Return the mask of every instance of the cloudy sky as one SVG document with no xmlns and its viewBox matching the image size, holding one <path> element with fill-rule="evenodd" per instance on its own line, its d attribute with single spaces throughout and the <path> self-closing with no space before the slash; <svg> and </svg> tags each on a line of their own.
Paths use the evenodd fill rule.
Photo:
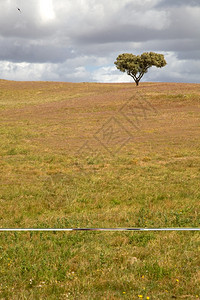
<svg viewBox="0 0 200 300">
<path fill-rule="evenodd" d="M 161 69 L 151 68 L 141 81 L 193 82 L 200 83 L 200 0 L 0 0 L 1 5 L 0 16 L 0 78 L 14 80 L 37 80 L 83 82 L 91 81 L 96 82 L 132 82 L 132 78 L 116 69 L 114 62 L 119 53 L 128 53 L 139 54 L 152 51 L 164 54 L 168 65 Z M 21 14 L 16 7 L 21 8 Z"/>
</svg>

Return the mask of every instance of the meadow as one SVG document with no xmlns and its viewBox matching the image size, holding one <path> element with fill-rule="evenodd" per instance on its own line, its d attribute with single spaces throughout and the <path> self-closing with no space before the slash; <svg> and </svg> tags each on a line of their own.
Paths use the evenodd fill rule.
<svg viewBox="0 0 200 300">
<path fill-rule="evenodd" d="M 0 80 L 0 228 L 9 228 L 132 227 L 200 227 L 200 84 L 166 83 L 142 83 L 137 87 L 132 83 L 104 84 L 100 83 L 21 82 Z M 11 233 L 0 232 L 0 299 L 152 299 L 200 299 L 200 232 L 193 232 L 36 232 Z"/>
</svg>

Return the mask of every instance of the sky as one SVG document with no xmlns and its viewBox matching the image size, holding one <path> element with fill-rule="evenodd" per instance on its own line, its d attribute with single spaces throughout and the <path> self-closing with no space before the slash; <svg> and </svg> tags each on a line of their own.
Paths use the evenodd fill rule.
<svg viewBox="0 0 200 300">
<path fill-rule="evenodd" d="M 151 67 L 141 81 L 168 82 L 183 82 L 200 83 L 200 0 L 27 0 L 0 0 L 1 7 L 0 14 L 0 78 L 11 80 L 84 82 L 133 82 L 132 78 L 125 73 L 120 72 L 113 63 L 120 53 L 132 53 L 136 55 L 151 51 L 164 54 L 168 66 L 161 68 Z M 17 10 L 17 6 L 21 9 L 21 13 Z"/>
</svg>

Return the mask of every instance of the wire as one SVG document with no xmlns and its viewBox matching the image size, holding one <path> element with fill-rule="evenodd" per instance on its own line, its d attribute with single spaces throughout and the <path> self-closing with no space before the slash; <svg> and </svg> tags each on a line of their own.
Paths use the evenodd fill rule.
<svg viewBox="0 0 200 300">
<path fill-rule="evenodd" d="M 0 228 L 0 232 L 25 232 L 23 231 L 35 232 L 39 231 L 40 232 L 53 232 L 58 231 L 56 232 L 63 231 L 61 232 L 74 231 L 118 231 L 200 231 L 200 228 Z"/>
</svg>

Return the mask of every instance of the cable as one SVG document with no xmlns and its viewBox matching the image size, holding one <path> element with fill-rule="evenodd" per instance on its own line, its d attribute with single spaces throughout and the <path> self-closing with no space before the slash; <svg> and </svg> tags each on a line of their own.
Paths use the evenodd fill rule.
<svg viewBox="0 0 200 300">
<path fill-rule="evenodd" d="M 118 231 L 200 231 L 200 228 L 0 228 L 0 232 L 22 232 L 27 231 L 34 232 L 53 232 L 58 231 L 56 232 L 63 231 L 61 232 L 74 231 Z"/>
</svg>

